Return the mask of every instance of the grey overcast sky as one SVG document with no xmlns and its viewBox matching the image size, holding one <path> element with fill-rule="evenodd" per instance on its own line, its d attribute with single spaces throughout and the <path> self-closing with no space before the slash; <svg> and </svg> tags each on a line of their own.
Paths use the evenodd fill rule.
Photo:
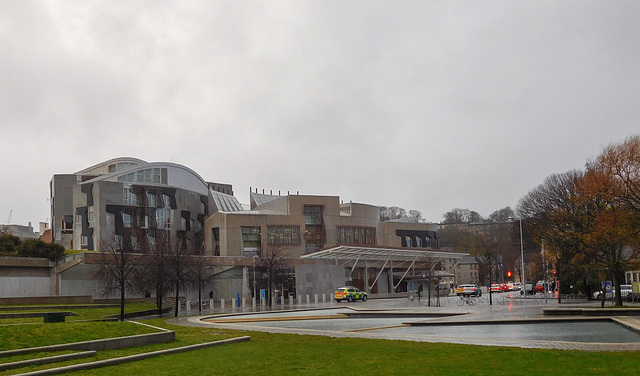
<svg viewBox="0 0 640 376">
<path fill-rule="evenodd" d="M 49 221 L 49 181 L 55 173 L 71 173 L 114 157 L 131 156 L 146 160 L 178 162 L 198 172 L 205 180 L 232 184 L 240 202 L 249 203 L 249 188 L 340 196 L 341 200 L 419 210 L 428 221 L 440 222 L 444 213 L 456 207 L 472 209 L 484 216 L 506 206 L 511 206 L 551 174 L 581 168 L 605 146 L 639 132 L 640 44 L 640 2 L 634 1 L 208 1 L 108 1 L 0 0 L 0 222 L 5 224 L 12 209 L 12 223 Z"/>
</svg>

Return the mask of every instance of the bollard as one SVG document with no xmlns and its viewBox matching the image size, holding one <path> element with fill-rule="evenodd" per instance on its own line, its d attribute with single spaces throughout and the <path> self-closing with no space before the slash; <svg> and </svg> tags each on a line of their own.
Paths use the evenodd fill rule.
<svg viewBox="0 0 640 376">
<path fill-rule="evenodd" d="M 214 300 L 212 299 L 210 299 L 210 310 L 213 310 L 214 308 Z"/>
<path fill-rule="evenodd" d="M 283 296 L 281 296 L 281 304 L 282 308 L 284 308 L 285 302 L 285 297 Z"/>
<path fill-rule="evenodd" d="M 306 294 L 306 303 L 309 304 L 310 304 L 310 298 L 309 294 Z"/>
<path fill-rule="evenodd" d="M 326 294 L 323 293 L 322 296 L 322 303 L 326 303 Z"/>
<path fill-rule="evenodd" d="M 246 299 L 244 296 L 242 299 L 242 307 L 246 307 Z"/>
<path fill-rule="evenodd" d="M 224 310 L 225 308 L 225 299 L 221 299 L 221 303 L 220 304 L 221 306 L 221 310 Z"/>
<path fill-rule="evenodd" d="M 294 303 L 294 296 L 295 295 L 291 294 L 289 296 L 289 304 L 291 307 Z"/>
<path fill-rule="evenodd" d="M 255 311 L 256 307 L 256 298 L 254 297 L 252 297 L 252 307 Z"/>
<path fill-rule="evenodd" d="M 187 298 L 185 301 L 186 303 L 186 311 L 189 312 L 190 310 L 190 302 Z"/>
<path fill-rule="evenodd" d="M 236 298 L 232 298 L 232 309 L 235 309 L 236 307 Z"/>
<path fill-rule="evenodd" d="M 298 297 L 297 302 L 298 300 L 298 304 L 302 304 L 302 295 L 299 294 Z"/>
<path fill-rule="evenodd" d="M 317 304 L 318 302 L 318 294 L 314 294 L 314 303 Z"/>
</svg>

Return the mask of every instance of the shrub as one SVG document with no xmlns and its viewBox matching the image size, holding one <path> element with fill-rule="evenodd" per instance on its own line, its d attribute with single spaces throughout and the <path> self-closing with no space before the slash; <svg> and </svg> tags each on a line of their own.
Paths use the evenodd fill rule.
<svg viewBox="0 0 640 376">
<path fill-rule="evenodd" d="M 16 249 L 21 243 L 20 239 L 16 236 L 14 236 L 10 234 L 5 234 L 0 236 L 0 252 L 7 253 L 12 253 L 16 251 Z"/>
<path fill-rule="evenodd" d="M 27 239 L 22 242 L 17 248 L 18 256 L 25 257 L 38 257 L 47 258 L 52 261 L 64 256 L 65 249 L 62 245 L 53 243 L 47 243 L 39 239 Z"/>
</svg>

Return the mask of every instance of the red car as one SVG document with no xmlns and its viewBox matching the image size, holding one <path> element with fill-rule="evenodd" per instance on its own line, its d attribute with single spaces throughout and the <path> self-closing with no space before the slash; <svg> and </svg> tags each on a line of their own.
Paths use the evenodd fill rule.
<svg viewBox="0 0 640 376">
<path fill-rule="evenodd" d="M 508 292 L 509 290 L 509 286 L 506 284 L 500 284 L 501 291 L 504 292 Z"/>
</svg>

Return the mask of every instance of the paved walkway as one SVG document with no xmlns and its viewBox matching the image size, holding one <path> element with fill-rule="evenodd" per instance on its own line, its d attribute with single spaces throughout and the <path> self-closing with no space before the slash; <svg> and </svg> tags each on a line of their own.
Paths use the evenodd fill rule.
<svg viewBox="0 0 640 376">
<path fill-rule="evenodd" d="M 275 333 L 286 333 L 379 339 L 404 340 L 423 342 L 441 342 L 477 345 L 593 351 L 640 351 L 640 342 L 622 343 L 599 343 L 483 338 L 444 336 L 380 333 L 373 331 L 345 331 L 279 327 L 275 326 L 259 326 L 250 322 L 233 322 L 240 318 L 259 313 L 259 317 L 283 316 L 287 317 L 300 316 L 300 312 L 320 309 L 319 314 L 326 314 L 330 309 L 348 308 L 357 312 L 382 314 L 388 312 L 410 315 L 429 314 L 453 315 L 441 317 L 410 317 L 406 321 L 422 321 L 431 323 L 450 324 L 454 322 L 467 323 L 501 324 L 505 321 L 561 320 L 585 320 L 582 316 L 543 317 L 543 308 L 571 307 L 598 308 L 600 302 L 576 301 L 560 304 L 551 299 L 512 299 L 504 295 L 494 294 L 491 306 L 487 295 L 477 300 L 478 304 L 471 306 L 465 305 L 461 307 L 457 305 L 458 297 L 441 298 L 439 307 L 427 305 L 425 301 L 412 301 L 405 299 L 371 299 L 366 302 L 344 303 L 331 302 L 304 304 L 294 306 L 280 305 L 271 309 L 258 307 L 254 310 L 251 306 L 244 309 L 232 308 L 203 311 L 201 316 L 183 316 L 168 321 L 180 325 L 226 328 L 230 329 L 259 331 Z M 640 320 L 634 317 L 626 317 L 619 320 L 620 324 L 631 327 L 640 333 Z M 624 303 L 629 307 L 640 307 L 638 303 Z M 213 316 L 217 317 L 216 323 L 205 320 Z M 307 311 L 306 316 L 314 313 Z"/>
</svg>

